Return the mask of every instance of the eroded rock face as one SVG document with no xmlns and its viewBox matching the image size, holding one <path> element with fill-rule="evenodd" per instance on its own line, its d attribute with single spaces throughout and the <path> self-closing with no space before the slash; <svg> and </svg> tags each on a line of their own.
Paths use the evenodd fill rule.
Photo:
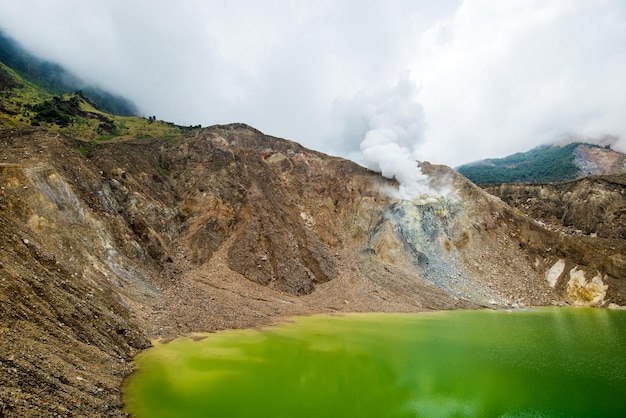
<svg viewBox="0 0 626 418">
<path fill-rule="evenodd" d="M 34 416 L 86 414 L 122 416 L 119 382 L 131 369 L 129 362 L 134 353 L 151 345 L 135 319 L 137 303 L 154 303 L 156 292 L 155 281 L 131 259 L 119 253 L 109 225 L 90 210 L 72 177 L 85 168 L 84 186 L 89 184 L 89 172 L 78 158 L 72 168 L 57 167 L 48 159 L 72 150 L 60 144 L 52 133 L 36 131 L 37 138 L 26 135 L 0 134 L 5 149 L 0 170 L 0 411 L 3 416 Z"/>
<path fill-rule="evenodd" d="M 570 234 L 591 235 L 604 238 L 626 239 L 626 174 L 589 177 L 570 182 L 554 184 L 509 184 L 484 187 L 488 192 L 500 197 L 503 201 L 551 227 Z"/>
<path fill-rule="evenodd" d="M 122 416 L 119 384 L 130 370 L 127 360 L 153 338 L 171 338 L 187 332 L 264 325 L 281 316 L 338 311 L 400 311 L 573 303 L 626 305 L 626 250 L 623 241 L 565 235 L 548 230 L 445 167 L 423 164 L 435 187 L 446 185 L 451 192 L 434 200 L 392 201 L 382 190 L 396 184 L 351 162 L 310 151 L 293 142 L 272 138 L 242 124 L 194 130 L 186 138 L 98 144 L 85 156 L 78 152 L 78 144 L 49 130 L 0 131 L 0 291 L 0 411 L 7 416 L 44 416 L 56 413 L 95 416 Z"/>
<path fill-rule="evenodd" d="M 621 174 L 626 172 L 626 158 L 624 154 L 610 149 L 596 147 L 585 145 L 579 145 L 574 151 L 574 164 L 580 168 L 580 176 L 600 175 L 613 174 Z"/>
</svg>

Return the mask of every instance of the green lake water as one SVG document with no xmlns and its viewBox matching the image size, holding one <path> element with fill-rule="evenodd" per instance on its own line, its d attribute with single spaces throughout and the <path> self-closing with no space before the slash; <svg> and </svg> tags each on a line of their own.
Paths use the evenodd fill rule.
<svg viewBox="0 0 626 418">
<path fill-rule="evenodd" d="M 227 331 L 211 334 L 199 341 L 183 338 L 145 350 L 136 359 L 137 371 L 126 382 L 124 397 L 128 411 L 137 417 L 255 417 L 288 418 L 377 417 L 626 417 L 626 311 L 596 309 L 545 308 L 520 311 L 454 311 L 423 314 L 360 314 L 341 316 L 317 316 L 297 318 L 292 322 L 261 330 Z"/>
</svg>

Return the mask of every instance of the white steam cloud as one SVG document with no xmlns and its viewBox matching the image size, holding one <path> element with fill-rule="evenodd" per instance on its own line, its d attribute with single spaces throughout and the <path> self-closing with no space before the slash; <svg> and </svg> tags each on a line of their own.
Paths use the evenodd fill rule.
<svg viewBox="0 0 626 418">
<path fill-rule="evenodd" d="M 356 141 L 360 141 L 358 153 L 352 153 L 351 157 L 373 171 L 380 172 L 384 177 L 398 180 L 399 188 L 384 190 L 394 199 L 428 201 L 442 196 L 444 192 L 431 186 L 428 176 L 422 173 L 415 154 L 415 147 L 423 141 L 424 121 L 424 113 L 421 105 L 416 99 L 416 88 L 407 75 L 400 78 L 397 84 L 390 89 L 382 89 L 374 93 L 361 92 L 349 100 L 335 103 L 335 116 L 343 123 L 344 145 L 347 149 L 353 148 Z"/>
</svg>

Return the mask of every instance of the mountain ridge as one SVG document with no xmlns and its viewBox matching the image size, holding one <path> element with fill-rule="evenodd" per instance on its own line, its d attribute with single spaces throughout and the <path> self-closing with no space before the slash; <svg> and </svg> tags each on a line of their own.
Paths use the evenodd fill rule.
<svg viewBox="0 0 626 418">
<path fill-rule="evenodd" d="M 482 160 L 456 167 L 457 171 L 464 175 L 477 184 L 526 183 L 545 183 L 571 180 L 589 175 L 610 174 L 617 174 L 626 172 L 626 155 L 611 149 L 609 145 L 602 146 L 590 143 L 573 141 L 565 144 L 543 145 L 526 152 L 517 153 L 506 157 Z"/>
</svg>

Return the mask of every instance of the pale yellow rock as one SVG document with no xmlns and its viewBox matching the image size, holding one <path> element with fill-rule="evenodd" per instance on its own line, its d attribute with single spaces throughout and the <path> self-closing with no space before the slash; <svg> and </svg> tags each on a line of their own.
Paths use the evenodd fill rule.
<svg viewBox="0 0 626 418">
<path fill-rule="evenodd" d="M 563 259 L 559 259 L 545 274 L 546 279 L 552 288 L 554 288 L 559 278 L 563 272 L 565 267 L 565 262 Z"/>
</svg>

